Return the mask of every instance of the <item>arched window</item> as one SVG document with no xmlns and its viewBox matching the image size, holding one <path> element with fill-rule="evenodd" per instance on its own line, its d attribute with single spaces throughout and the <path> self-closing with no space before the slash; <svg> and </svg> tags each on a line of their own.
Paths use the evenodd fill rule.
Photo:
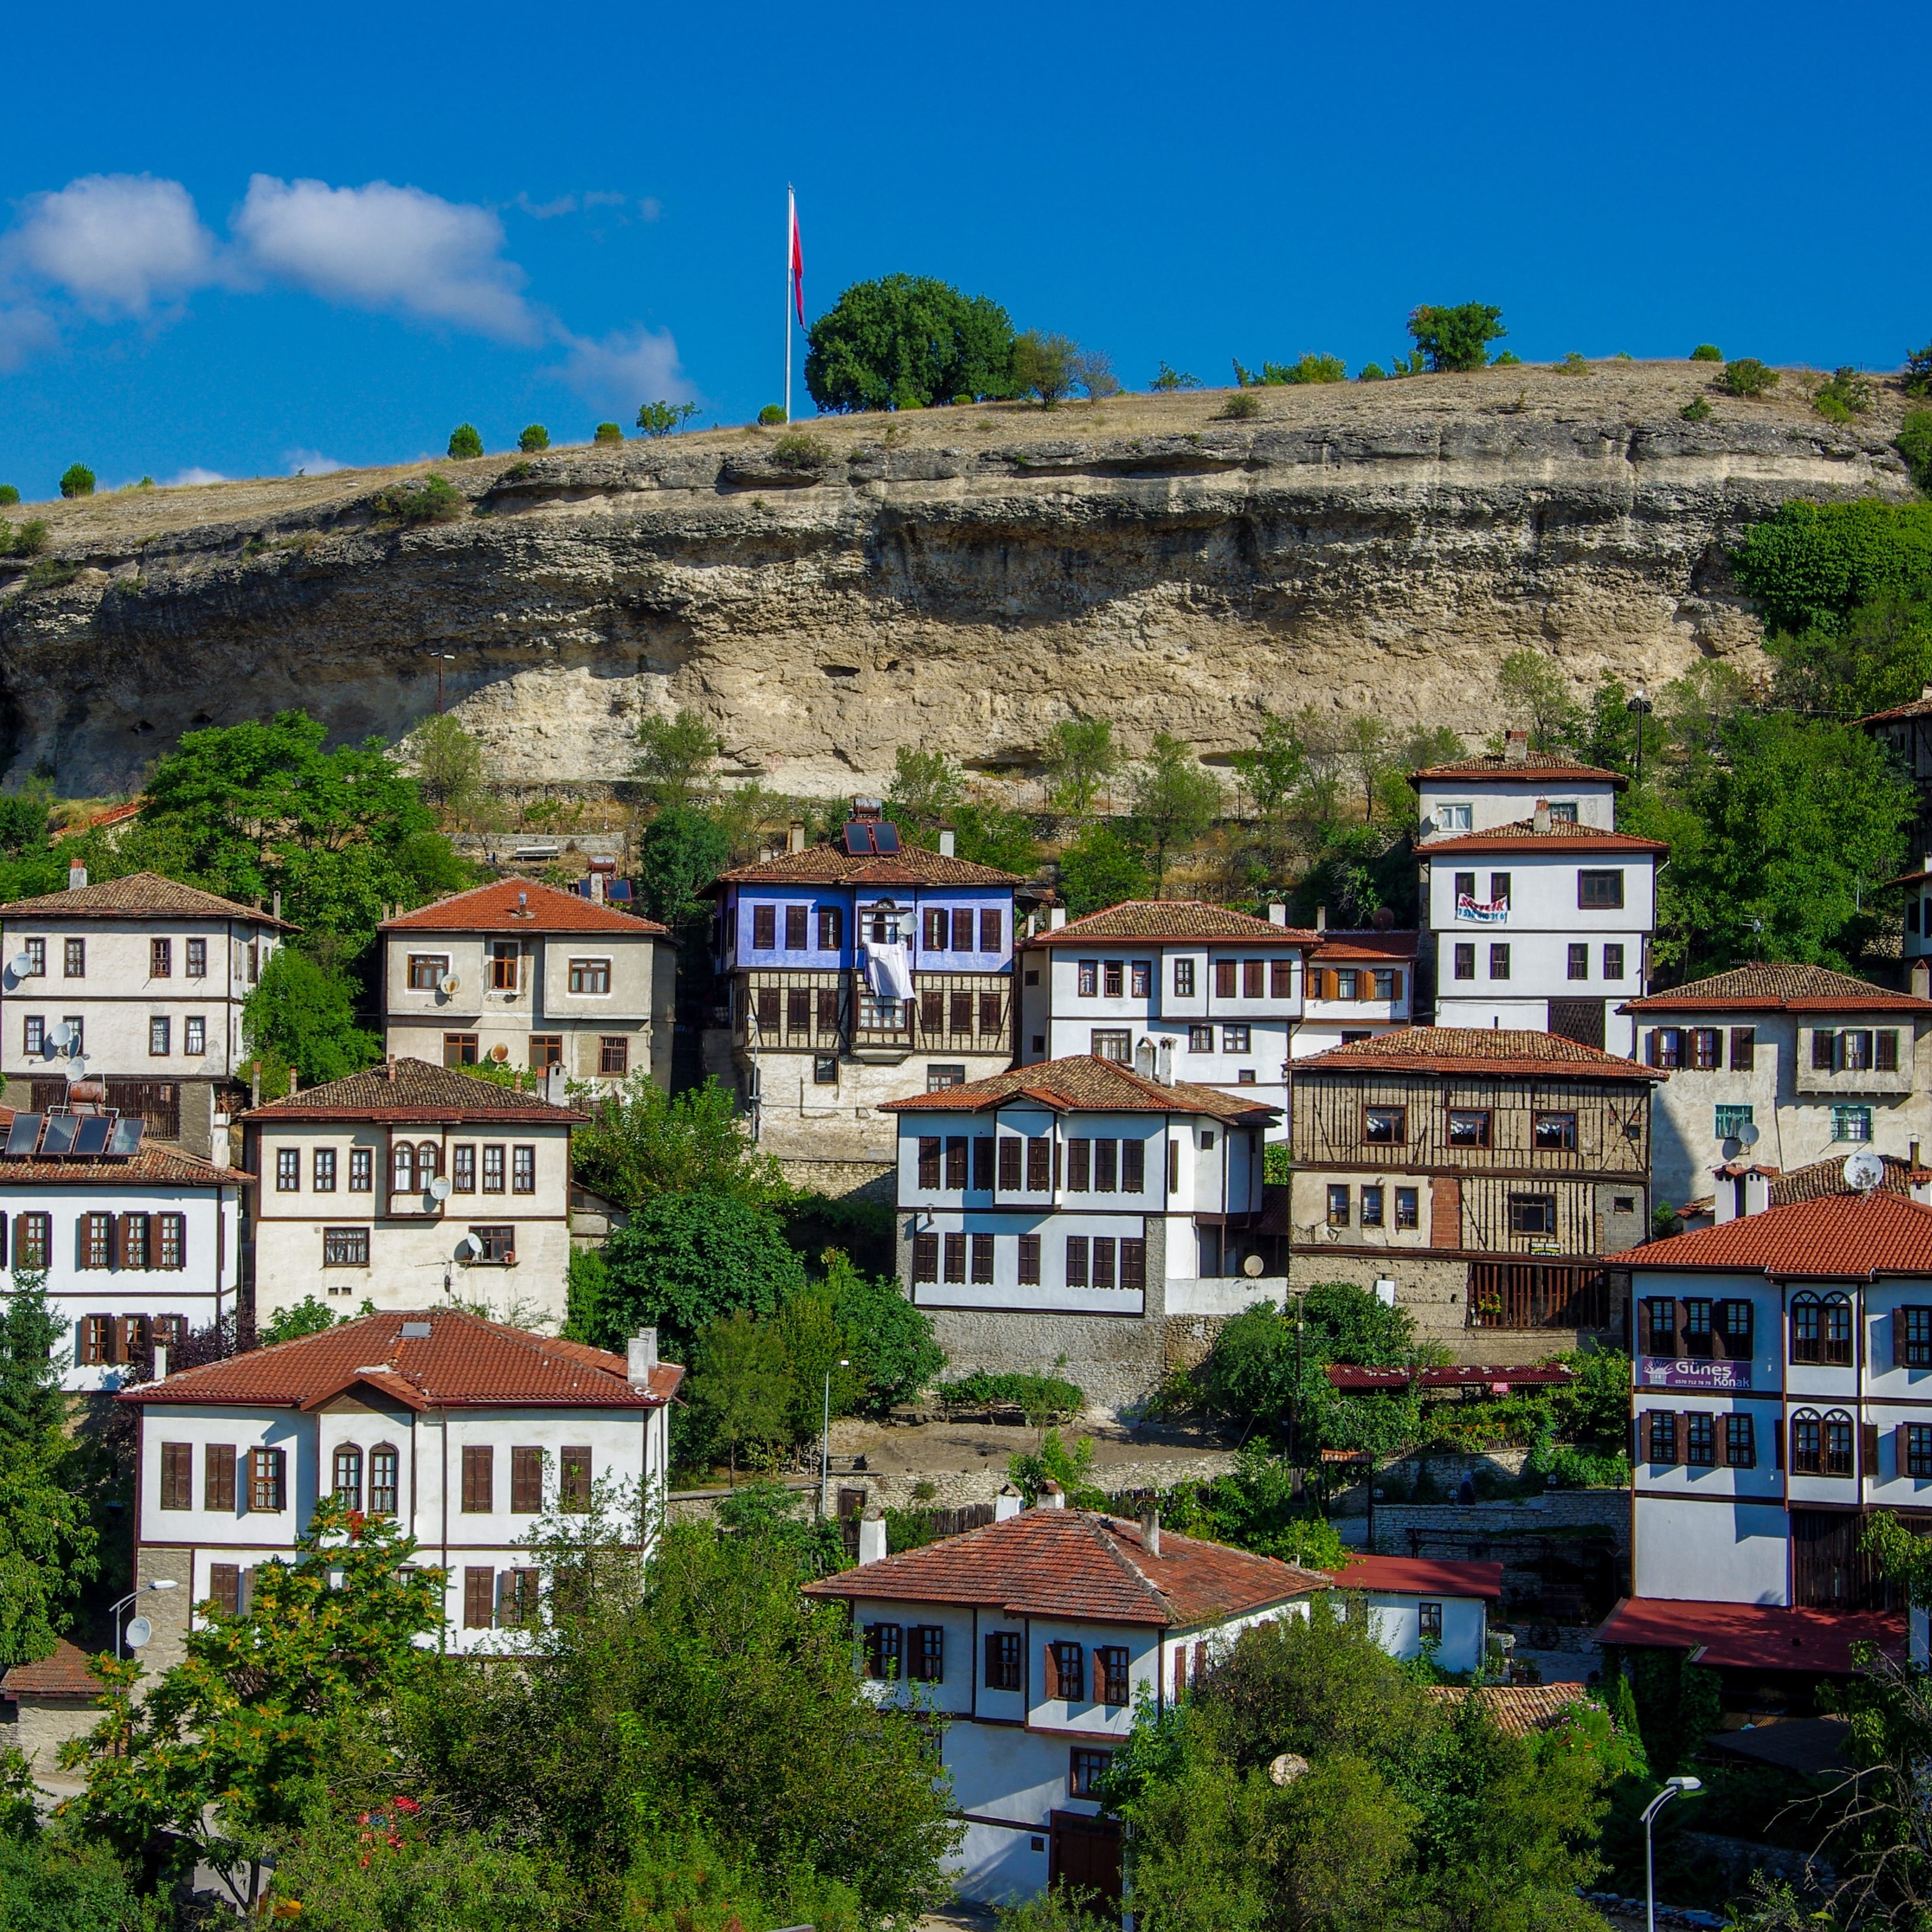
<svg viewBox="0 0 1932 1932">
<path fill-rule="evenodd" d="M 1850 1477 L 1854 1474 L 1853 1424 L 1851 1416 L 1844 1411 L 1828 1412 L 1822 1420 L 1822 1473 L 1828 1476 Z"/>
<path fill-rule="evenodd" d="M 358 1445 L 343 1443 L 337 1447 L 334 1458 L 334 1494 L 336 1499 L 350 1510 L 359 1510 L 362 1507 L 362 1454 Z"/>
<path fill-rule="evenodd" d="M 392 1192 L 406 1194 L 415 1189 L 415 1150 L 407 1142 L 398 1141 L 394 1145 Z"/>
<path fill-rule="evenodd" d="M 1794 1474 L 1823 1474 L 1821 1419 L 1816 1412 L 1801 1410 L 1792 1414 L 1790 1422 L 1791 1466 Z"/>
<path fill-rule="evenodd" d="M 440 1150 L 437 1143 L 426 1141 L 420 1144 L 417 1150 L 417 1185 L 425 1189 L 440 1172 Z"/>
<path fill-rule="evenodd" d="M 393 1516 L 398 1514 L 399 1453 L 394 1446 L 380 1443 L 369 1452 L 369 1490 L 368 1510 L 370 1514 Z"/>
</svg>

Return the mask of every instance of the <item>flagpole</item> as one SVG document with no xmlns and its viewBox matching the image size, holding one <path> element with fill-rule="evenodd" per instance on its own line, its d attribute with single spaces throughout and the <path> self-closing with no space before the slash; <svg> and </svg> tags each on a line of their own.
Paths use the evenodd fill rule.
<svg viewBox="0 0 1932 1932">
<path fill-rule="evenodd" d="M 784 304 L 785 324 L 785 351 L 784 392 L 784 421 L 789 424 L 791 418 L 792 352 L 791 349 L 793 235 L 795 226 L 795 191 L 789 183 L 788 188 L 788 212 L 784 248 L 785 272 Z"/>
</svg>

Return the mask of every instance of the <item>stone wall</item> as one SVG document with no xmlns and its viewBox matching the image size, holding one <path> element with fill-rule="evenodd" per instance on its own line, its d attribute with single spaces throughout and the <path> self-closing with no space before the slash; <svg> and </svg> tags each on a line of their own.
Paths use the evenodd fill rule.
<svg viewBox="0 0 1932 1932">
<path fill-rule="evenodd" d="M 863 1160 L 809 1159 L 780 1156 L 779 1165 L 784 1178 L 793 1186 L 832 1198 L 890 1207 L 895 1204 L 896 1170 L 892 1163 Z"/>
</svg>

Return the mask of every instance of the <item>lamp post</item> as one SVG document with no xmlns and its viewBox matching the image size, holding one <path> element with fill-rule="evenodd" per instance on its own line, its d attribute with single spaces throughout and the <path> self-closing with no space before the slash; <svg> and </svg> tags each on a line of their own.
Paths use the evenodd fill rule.
<svg viewBox="0 0 1932 1932">
<path fill-rule="evenodd" d="M 436 706 L 437 715 L 441 716 L 444 710 L 443 666 L 446 663 L 454 661 L 454 654 L 440 651 L 436 655 L 437 667 L 438 688 Z"/>
<path fill-rule="evenodd" d="M 830 1384 L 832 1371 L 829 1366 L 825 1374 L 821 1438 L 821 1469 L 820 1516 L 822 1521 L 830 1516 L 829 1474 Z M 836 1365 L 841 1369 L 850 1366 L 849 1360 L 842 1358 Z"/>
<path fill-rule="evenodd" d="M 110 1610 L 115 1634 L 115 1654 L 117 1658 L 121 1655 L 122 1642 L 121 1612 L 142 1593 L 142 1589 L 138 1588 L 113 1604 Z M 158 1578 L 143 1587 L 148 1592 L 170 1592 L 179 1587 L 177 1580 Z"/>
<path fill-rule="evenodd" d="M 1632 697 L 1627 701 L 1626 710 L 1635 717 L 1636 728 L 1636 779 L 1640 784 L 1642 776 L 1643 729 L 1643 718 L 1654 712 L 1654 706 L 1646 696 L 1642 684 L 1640 681 Z"/>
<path fill-rule="evenodd" d="M 1681 1794 L 1695 1792 L 1702 1789 L 1701 1780 L 1694 1776 L 1679 1775 L 1670 1778 L 1643 1812 L 1642 1820 L 1646 1836 L 1646 1919 L 1648 1932 L 1655 1932 L 1654 1864 L 1652 1826 L 1654 1818 L 1670 1801 Z"/>
</svg>

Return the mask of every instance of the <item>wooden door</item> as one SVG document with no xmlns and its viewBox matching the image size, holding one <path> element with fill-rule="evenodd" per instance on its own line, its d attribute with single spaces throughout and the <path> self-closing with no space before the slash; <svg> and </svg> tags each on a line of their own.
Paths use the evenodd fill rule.
<svg viewBox="0 0 1932 1932">
<path fill-rule="evenodd" d="M 1118 1906 L 1123 1894 L 1120 1837 L 1117 1822 L 1056 1810 L 1050 1814 L 1048 1888 L 1066 1887 L 1070 1892 L 1094 1894 L 1094 1899 Z"/>
</svg>

